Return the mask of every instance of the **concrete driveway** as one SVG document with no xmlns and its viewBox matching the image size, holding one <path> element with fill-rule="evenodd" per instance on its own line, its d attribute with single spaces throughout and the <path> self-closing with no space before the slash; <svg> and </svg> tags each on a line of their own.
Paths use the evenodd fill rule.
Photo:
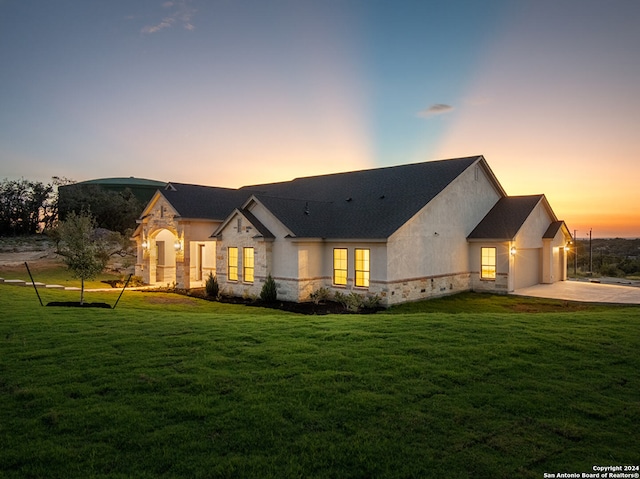
<svg viewBox="0 0 640 479">
<path fill-rule="evenodd" d="M 526 296 L 549 298 L 583 302 L 628 304 L 640 304 L 640 287 L 636 286 L 620 285 L 597 283 L 578 281 L 562 281 L 551 284 L 540 284 L 515 290 L 512 294 Z"/>
</svg>

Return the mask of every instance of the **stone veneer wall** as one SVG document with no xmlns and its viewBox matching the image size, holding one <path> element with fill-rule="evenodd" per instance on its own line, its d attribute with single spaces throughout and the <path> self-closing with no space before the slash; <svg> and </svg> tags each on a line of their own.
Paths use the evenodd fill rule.
<svg viewBox="0 0 640 479">
<path fill-rule="evenodd" d="M 282 300 L 303 302 L 310 301 L 310 294 L 322 287 L 326 288 L 333 293 L 338 291 L 345 294 L 353 292 L 366 296 L 378 295 L 381 299 L 381 304 L 385 306 L 402 303 L 444 296 L 471 290 L 471 273 L 458 273 L 458 274 L 412 279 L 394 282 L 371 281 L 369 288 L 355 288 L 350 281 L 346 286 L 337 287 L 331 284 L 331 278 L 311 278 L 299 280 L 290 278 L 274 278 L 278 287 L 278 299 Z"/>
<path fill-rule="evenodd" d="M 471 290 L 471 274 L 466 272 L 447 275 L 440 275 L 436 276 L 403 280 L 388 283 L 381 295 L 383 299 L 383 304 L 390 305 L 427 299 L 449 295 L 465 291 Z"/>
<path fill-rule="evenodd" d="M 264 283 L 270 271 L 270 265 L 272 253 L 272 242 L 260 240 L 256 240 L 248 234 L 251 230 L 244 229 L 239 233 L 230 233 L 225 235 L 224 247 L 218 243 L 216 259 L 216 269 L 221 291 L 223 294 L 241 297 L 258 297 L 262 289 Z M 243 247 L 254 247 L 254 283 L 248 283 L 243 281 Z M 238 247 L 238 281 L 228 281 L 227 269 L 228 263 L 227 257 L 228 253 L 228 247 Z"/>
<path fill-rule="evenodd" d="M 478 271 L 471 274 L 472 278 L 472 290 L 476 292 L 489 292 L 502 294 L 509 292 L 508 281 L 508 274 L 504 273 L 496 273 L 496 280 L 486 280 L 480 279 L 480 275 Z"/>
</svg>

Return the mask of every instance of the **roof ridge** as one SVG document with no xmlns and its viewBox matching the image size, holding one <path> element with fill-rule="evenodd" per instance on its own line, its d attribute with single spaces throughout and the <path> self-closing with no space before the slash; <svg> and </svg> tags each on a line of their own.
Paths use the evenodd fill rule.
<svg viewBox="0 0 640 479">
<path fill-rule="evenodd" d="M 445 164 L 457 161 L 470 160 L 474 161 L 483 157 L 483 155 L 474 155 L 472 156 L 460 157 L 456 158 L 432 160 L 403 164 L 366 168 L 355 170 L 322 174 L 297 177 L 293 178 L 293 179 L 270 183 L 263 183 L 243 186 L 238 189 L 248 189 L 269 186 L 289 184 L 298 181 L 312 179 L 336 177 L 361 173 L 376 172 L 380 172 L 385 170 L 400 169 L 424 165 L 431 165 L 439 163 Z"/>
<path fill-rule="evenodd" d="M 202 185 L 198 184 L 188 183 L 174 182 L 170 181 L 166 183 L 167 186 L 172 185 L 184 186 L 191 187 L 205 188 L 219 190 L 236 191 L 240 191 L 240 189 L 236 188 L 223 187 L 219 186 Z"/>
</svg>

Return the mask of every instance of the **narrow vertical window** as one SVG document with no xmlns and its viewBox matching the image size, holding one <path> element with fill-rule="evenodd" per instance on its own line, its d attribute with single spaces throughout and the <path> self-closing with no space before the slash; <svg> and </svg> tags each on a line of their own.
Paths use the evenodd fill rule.
<svg viewBox="0 0 640 479">
<path fill-rule="evenodd" d="M 333 283 L 337 285 L 347 285 L 347 248 L 337 248 L 333 250 Z"/>
<path fill-rule="evenodd" d="M 228 247 L 228 281 L 238 281 L 238 247 Z"/>
<path fill-rule="evenodd" d="M 496 247 L 481 247 L 481 279 L 496 279 Z"/>
<path fill-rule="evenodd" d="M 254 248 L 250 247 L 245 247 L 247 248 L 243 248 L 243 282 L 254 283 Z"/>
<path fill-rule="evenodd" d="M 369 287 L 369 283 L 370 265 L 369 257 L 370 249 L 359 249 L 355 248 L 355 287 Z"/>
</svg>

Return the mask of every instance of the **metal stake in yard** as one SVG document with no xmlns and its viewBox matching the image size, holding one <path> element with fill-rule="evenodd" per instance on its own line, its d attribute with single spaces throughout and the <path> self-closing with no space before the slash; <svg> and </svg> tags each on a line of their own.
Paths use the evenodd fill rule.
<svg viewBox="0 0 640 479">
<path fill-rule="evenodd" d="M 41 306 L 44 306 L 41 299 L 36 285 L 29 268 L 27 262 L 24 263 L 30 278 L 35 291 Z"/>
<path fill-rule="evenodd" d="M 113 309 L 115 309 L 130 280 L 132 276 L 132 274 L 130 274 L 127 280 L 124 285 L 122 290 L 119 296 L 118 297 L 116 302 L 112 308 Z"/>
</svg>

